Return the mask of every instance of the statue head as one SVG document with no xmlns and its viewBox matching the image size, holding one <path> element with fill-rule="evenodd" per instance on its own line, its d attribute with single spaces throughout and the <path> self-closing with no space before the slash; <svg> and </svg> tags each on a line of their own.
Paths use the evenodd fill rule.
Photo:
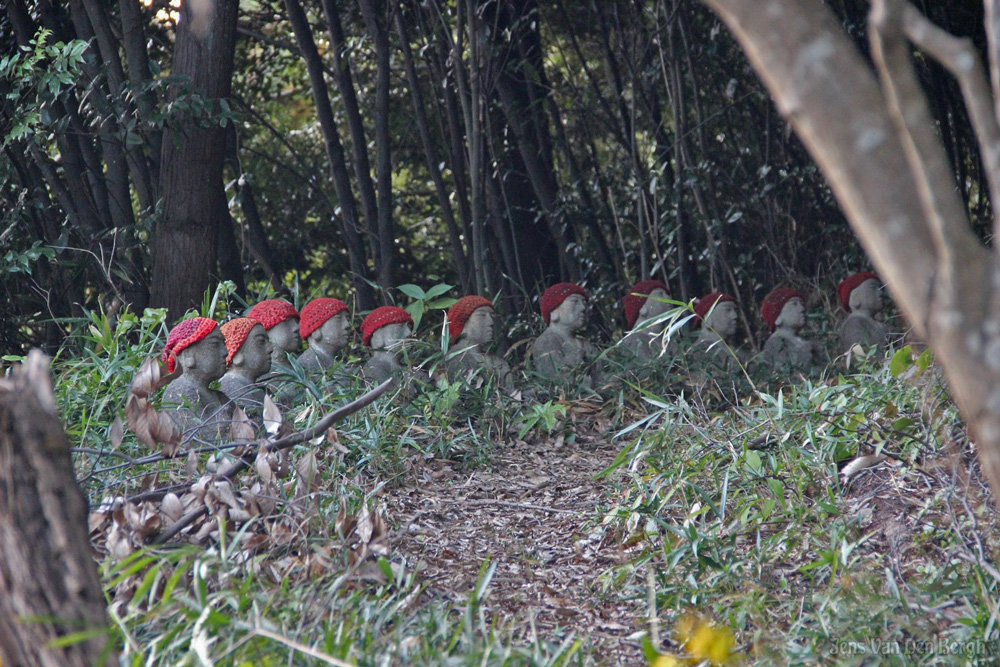
<svg viewBox="0 0 1000 667">
<path fill-rule="evenodd" d="M 694 308 L 698 320 L 702 325 L 703 330 L 711 330 L 724 339 L 728 339 L 736 334 L 738 322 L 738 311 L 735 296 L 718 292 L 713 292 L 702 297 L 695 302 Z"/>
<path fill-rule="evenodd" d="M 543 319 L 550 326 L 572 333 L 581 329 L 587 324 L 586 311 L 588 296 L 583 288 L 573 283 L 558 283 L 547 288 L 543 294 L 540 302 Z"/>
<path fill-rule="evenodd" d="M 252 318 L 258 320 L 267 332 L 274 348 L 274 352 L 293 353 L 299 350 L 301 342 L 298 323 L 299 315 L 298 311 L 287 301 L 276 299 L 269 299 L 261 302 L 252 307 L 247 315 Z"/>
<path fill-rule="evenodd" d="M 672 306 L 660 300 L 669 298 L 668 288 L 663 282 L 656 280 L 645 280 L 634 284 L 627 295 L 623 298 L 625 318 L 628 330 L 633 329 L 638 322 L 660 315 L 669 310 Z"/>
<path fill-rule="evenodd" d="M 362 322 L 362 340 L 364 345 L 369 346 L 374 350 L 381 350 L 393 347 L 400 341 L 408 337 L 412 332 L 413 321 L 410 315 L 401 308 L 393 306 L 385 306 L 374 309 Z"/>
<path fill-rule="evenodd" d="M 251 318 L 236 318 L 222 325 L 220 329 L 224 337 L 227 351 L 226 366 L 237 371 L 251 381 L 255 381 L 271 369 L 272 344 L 261 323 Z"/>
<path fill-rule="evenodd" d="M 167 365 L 168 372 L 174 372 L 179 364 L 186 376 L 196 384 L 207 387 L 209 383 L 222 377 L 225 372 L 226 349 L 224 340 L 216 322 L 207 318 L 196 317 L 180 322 L 169 332 L 166 344 L 162 354 L 162 359 Z"/>
<path fill-rule="evenodd" d="M 860 312 L 871 316 L 881 311 L 883 307 L 881 292 L 881 284 L 876 273 L 865 271 L 853 274 L 839 283 L 837 287 L 837 294 L 843 309 L 850 313 Z"/>
<path fill-rule="evenodd" d="M 462 297 L 452 305 L 447 314 L 447 319 L 450 339 L 452 344 L 462 341 L 474 345 L 483 345 L 493 340 L 495 312 L 493 303 L 484 297 L 476 295 L 468 295 Z"/>
<path fill-rule="evenodd" d="M 761 315 L 772 333 L 776 328 L 789 329 L 797 331 L 805 325 L 805 298 L 802 293 L 791 288 L 779 287 L 774 290 L 765 297 L 761 307 Z"/>
<path fill-rule="evenodd" d="M 318 349 L 327 355 L 332 356 L 346 347 L 349 339 L 350 327 L 348 312 L 348 306 L 342 301 L 332 298 L 319 298 L 311 301 L 304 306 L 301 312 L 299 329 L 302 340 L 308 341 L 309 346 Z"/>
</svg>

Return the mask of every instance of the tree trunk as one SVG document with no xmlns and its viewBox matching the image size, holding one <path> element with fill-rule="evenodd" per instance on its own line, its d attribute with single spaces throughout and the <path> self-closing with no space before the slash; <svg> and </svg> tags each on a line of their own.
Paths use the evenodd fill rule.
<svg viewBox="0 0 1000 667">
<path fill-rule="evenodd" d="M 186 309 L 200 305 L 204 293 L 210 286 L 216 266 L 219 217 L 225 198 L 223 175 L 226 142 L 225 127 L 200 128 L 189 125 L 181 128 L 168 127 L 164 133 L 160 171 L 164 214 L 154 230 L 153 247 L 154 260 L 151 305 L 169 308 L 170 318 L 180 317 Z M 174 52 L 173 74 L 190 76 L 192 86 L 203 91 L 207 100 L 214 101 L 230 97 L 239 0 L 216 0 L 204 26 L 193 25 L 189 2 L 182 5 Z"/>
<path fill-rule="evenodd" d="M 777 103 L 823 171 L 854 229 L 916 332 L 932 345 L 961 411 L 970 424 L 985 473 L 995 494 L 1000 494 L 1000 295 L 994 289 L 998 261 L 972 233 L 910 62 L 911 47 L 902 36 L 902 2 L 874 2 L 872 52 L 882 76 L 882 86 L 830 10 L 824 4 L 803 0 L 771 0 L 764 9 L 738 0 L 705 0 L 729 26 Z M 991 111 L 986 114 L 990 133 L 979 138 L 985 153 L 995 148 L 996 120 Z M 965 76 L 975 76 L 973 55 L 965 52 Z M 966 96 L 967 107 L 989 101 Z"/>
<path fill-rule="evenodd" d="M 20 667 L 86 667 L 118 664 L 103 629 L 109 625 L 100 578 L 89 546 L 87 502 L 75 480 L 69 445 L 57 416 L 46 356 L 36 349 L 11 377 L 0 381 L 0 536 L 0 660 L 1 664 Z M 73 634 L 89 632 L 94 636 L 61 648 L 49 647 L 54 640 Z"/>
</svg>

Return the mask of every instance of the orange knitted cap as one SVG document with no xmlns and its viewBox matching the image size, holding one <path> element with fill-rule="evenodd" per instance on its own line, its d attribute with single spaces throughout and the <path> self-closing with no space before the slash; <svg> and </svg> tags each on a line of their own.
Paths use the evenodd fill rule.
<svg viewBox="0 0 1000 667">
<path fill-rule="evenodd" d="M 586 299 L 590 299 L 587 293 L 582 287 L 574 283 L 563 282 L 555 284 L 546 289 L 541 298 L 540 303 L 542 316 L 545 323 L 549 325 L 551 312 L 557 308 L 572 294 L 578 294 Z"/>
<path fill-rule="evenodd" d="M 262 325 L 268 331 L 281 322 L 290 318 L 298 318 L 299 314 L 292 304 L 280 299 L 269 299 L 261 302 L 252 307 L 247 314 L 248 317 L 258 320 Z"/>
<path fill-rule="evenodd" d="M 224 337 L 227 350 L 226 365 L 230 366 L 233 358 L 247 340 L 249 334 L 253 327 L 261 324 L 257 319 L 246 318 L 236 318 L 225 323 L 219 328 Z"/>
<path fill-rule="evenodd" d="M 623 298 L 625 319 L 629 329 L 634 327 L 638 318 L 639 313 L 649 295 L 656 289 L 660 289 L 669 295 L 669 291 L 666 285 L 662 281 L 654 280 L 644 280 L 635 284 Z"/>
<path fill-rule="evenodd" d="M 700 323 L 713 307 L 724 302 L 731 302 L 736 303 L 736 299 L 731 295 L 719 292 L 712 292 L 700 298 L 695 302 L 694 307 L 698 320 Z"/>
<path fill-rule="evenodd" d="M 481 307 L 495 308 L 492 302 L 484 297 L 477 295 L 469 295 L 461 297 L 448 311 L 447 318 L 450 338 L 451 342 L 455 342 L 461 334 L 467 321 L 474 311 Z"/>
<path fill-rule="evenodd" d="M 370 346 L 371 338 L 375 331 L 384 326 L 402 323 L 409 323 L 412 327 L 413 323 L 412 317 L 404 309 L 393 306 L 384 306 L 375 309 L 367 315 L 362 324 L 362 341 L 365 346 Z"/>
<path fill-rule="evenodd" d="M 852 274 L 838 284 L 837 289 L 837 293 L 842 307 L 845 311 L 850 312 L 850 298 L 851 292 L 865 282 L 871 279 L 879 280 L 877 274 L 869 271 L 865 271 Z"/>
<path fill-rule="evenodd" d="M 775 331 L 776 321 L 785 305 L 793 298 L 798 298 L 805 302 L 805 296 L 800 292 L 794 289 L 785 287 L 780 287 L 775 289 L 765 297 L 761 307 L 761 315 L 771 332 Z"/>
<path fill-rule="evenodd" d="M 165 347 L 162 354 L 162 361 L 166 363 L 168 372 L 174 372 L 176 365 L 176 357 L 183 350 L 207 337 L 218 325 L 214 320 L 201 317 L 196 317 L 179 322 L 169 333 Z"/>
<path fill-rule="evenodd" d="M 309 336 L 322 326 L 326 321 L 340 313 L 348 310 L 348 306 L 343 301 L 333 298 L 317 298 L 306 304 L 302 309 L 300 317 L 300 335 L 303 340 L 307 340 Z"/>
</svg>

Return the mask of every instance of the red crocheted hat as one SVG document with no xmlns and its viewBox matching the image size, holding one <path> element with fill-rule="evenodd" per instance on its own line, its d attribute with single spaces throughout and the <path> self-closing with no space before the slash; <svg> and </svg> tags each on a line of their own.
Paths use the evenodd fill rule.
<svg viewBox="0 0 1000 667">
<path fill-rule="evenodd" d="M 868 280 L 872 279 L 879 280 L 877 274 L 869 271 L 863 271 L 852 274 L 838 284 L 837 289 L 837 293 L 842 307 L 845 311 L 850 312 L 850 295 L 853 290 Z"/>
<path fill-rule="evenodd" d="M 787 302 L 793 298 L 798 298 L 805 302 L 806 298 L 802 293 L 794 289 L 785 287 L 780 287 L 775 289 L 765 297 L 761 307 L 761 315 L 771 332 L 775 331 L 776 321 Z"/>
<path fill-rule="evenodd" d="M 232 360 L 246 341 L 249 334 L 253 327 L 261 324 L 258 320 L 251 318 L 246 317 L 242 318 L 235 318 L 221 325 L 220 330 L 224 337 L 227 353 L 226 361 L 227 369 L 231 364 Z"/>
<path fill-rule="evenodd" d="M 481 307 L 488 307 L 495 310 L 494 304 L 490 300 L 478 295 L 468 295 L 462 297 L 448 310 L 447 317 L 450 338 L 451 342 L 455 342 L 461 334 L 469 318 L 475 310 Z"/>
<path fill-rule="evenodd" d="M 300 316 L 300 335 L 303 340 L 307 340 L 309 336 L 322 326 L 326 321 L 340 313 L 348 310 L 348 306 L 343 301 L 333 298 L 318 298 L 309 302 L 302 308 Z"/>
<path fill-rule="evenodd" d="M 384 326 L 402 323 L 409 323 L 412 327 L 413 323 L 412 317 L 404 309 L 393 306 L 384 306 L 375 309 L 367 315 L 362 324 L 362 341 L 365 346 L 370 346 L 371 338 L 375 331 Z"/>
<path fill-rule="evenodd" d="M 698 299 L 694 304 L 694 308 L 697 318 L 700 323 L 713 307 L 724 302 L 731 302 L 736 303 L 736 299 L 731 295 L 719 292 L 712 292 Z"/>
<path fill-rule="evenodd" d="M 557 308 L 564 302 L 566 298 L 573 294 L 578 294 L 586 299 L 590 298 L 584 289 L 575 283 L 564 282 L 555 284 L 546 289 L 541 298 L 540 303 L 542 316 L 545 323 L 549 325 L 551 312 Z"/>
<path fill-rule="evenodd" d="M 179 322 L 169 333 L 165 347 L 162 354 L 162 361 L 167 364 L 168 373 L 174 372 L 176 365 L 176 357 L 184 349 L 202 340 L 218 326 L 217 322 L 211 319 L 200 317 L 196 317 Z"/>
<path fill-rule="evenodd" d="M 628 329 L 632 329 L 635 326 L 639 313 L 647 298 L 654 290 L 660 289 L 669 295 L 669 290 L 665 284 L 661 281 L 655 280 L 645 280 L 636 283 L 623 298 L 624 308 L 624 313 Z"/>
<path fill-rule="evenodd" d="M 261 323 L 265 330 L 269 330 L 284 320 L 291 318 L 298 318 L 299 314 L 292 304 L 280 299 L 271 299 L 260 302 L 251 308 L 246 316 L 257 320 Z"/>
</svg>

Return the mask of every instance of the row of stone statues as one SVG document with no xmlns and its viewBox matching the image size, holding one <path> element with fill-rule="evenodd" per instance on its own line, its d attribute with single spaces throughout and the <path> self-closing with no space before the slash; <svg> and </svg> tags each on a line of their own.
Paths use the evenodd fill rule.
<svg viewBox="0 0 1000 667">
<path fill-rule="evenodd" d="M 351 328 L 348 305 L 335 298 L 318 298 L 306 304 L 300 313 L 287 301 L 272 299 L 255 304 L 244 316 L 219 325 L 213 320 L 199 317 L 182 321 L 170 331 L 162 357 L 169 371 L 182 370 L 181 375 L 166 388 L 162 403 L 176 406 L 176 418 L 184 431 L 213 420 L 224 424 L 234 402 L 250 412 L 262 405 L 264 387 L 296 365 L 311 375 L 342 367 L 336 356 L 348 346 Z M 559 282 L 546 290 L 539 301 L 546 330 L 537 337 L 529 354 L 535 372 L 556 379 L 571 369 L 590 365 L 587 376 L 578 378 L 584 385 L 595 386 L 602 382 L 597 348 L 578 334 L 587 324 L 588 295 L 580 285 Z M 513 385 L 510 365 L 487 349 L 495 334 L 495 304 L 480 295 L 459 298 L 446 315 L 451 346 L 445 363 L 453 377 L 478 371 L 495 375 L 506 388 Z M 826 361 L 822 347 L 800 335 L 805 323 L 805 295 L 793 289 L 783 287 L 773 290 L 762 303 L 761 315 L 771 332 L 759 360 L 779 373 L 805 372 Z M 652 361 L 676 345 L 676 336 L 668 337 L 666 312 L 673 309 L 665 283 L 649 280 L 635 284 L 623 300 L 628 331 L 620 347 L 639 361 Z M 408 372 L 410 379 L 429 380 L 425 373 L 404 368 L 400 353 L 412 332 L 413 320 L 404 309 L 385 305 L 370 312 L 361 324 L 362 343 L 372 351 L 360 374 L 372 384 Z M 874 318 L 882 310 L 881 285 L 873 272 L 853 273 L 838 286 L 838 299 L 849 314 L 839 331 L 844 351 L 856 345 L 884 348 L 888 340 L 885 326 Z M 715 291 L 694 302 L 695 318 L 702 326 L 688 353 L 714 358 L 725 364 L 746 363 L 746 354 L 735 345 L 739 314 L 735 297 Z M 218 379 L 222 391 L 209 388 Z M 303 340 L 308 348 L 299 354 Z"/>
</svg>

